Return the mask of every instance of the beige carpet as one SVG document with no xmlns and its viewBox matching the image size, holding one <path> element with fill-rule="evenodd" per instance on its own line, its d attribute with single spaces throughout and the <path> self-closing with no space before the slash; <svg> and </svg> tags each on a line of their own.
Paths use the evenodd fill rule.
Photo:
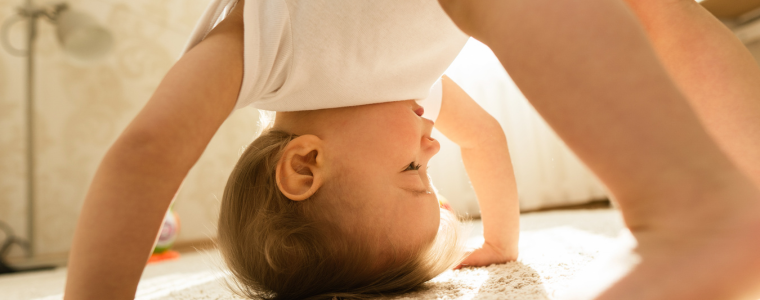
<svg viewBox="0 0 760 300">
<path fill-rule="evenodd" d="M 524 214 L 521 218 L 520 258 L 518 262 L 481 268 L 472 268 L 446 272 L 423 286 L 417 291 L 394 299 L 556 299 L 559 292 L 576 286 L 572 279 L 591 263 L 621 242 L 615 239 L 623 227 L 618 211 L 607 209 L 545 212 Z M 145 272 L 138 291 L 137 299 L 238 299 L 225 289 L 220 280 L 225 275 L 221 270 L 217 252 L 186 254 L 179 260 L 150 265 Z M 60 299 L 64 282 L 65 268 L 53 271 L 0 277 L 0 299 Z M 474 222 L 469 225 L 472 229 L 471 243 L 477 243 L 480 238 L 480 222 Z"/>
</svg>

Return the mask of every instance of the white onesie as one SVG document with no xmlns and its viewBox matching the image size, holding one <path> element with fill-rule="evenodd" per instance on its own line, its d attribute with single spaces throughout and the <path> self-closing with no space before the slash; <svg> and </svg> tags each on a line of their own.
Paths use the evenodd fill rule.
<svg viewBox="0 0 760 300">
<path fill-rule="evenodd" d="M 275 111 L 290 111 L 332 108 L 413 99 L 426 99 L 420 103 L 426 108 L 425 117 L 435 120 L 440 109 L 441 95 L 440 83 L 434 85 L 465 44 L 468 37 L 457 28 L 435 0 L 247 0 L 244 9 L 244 75 L 236 109 L 251 105 L 259 109 Z M 237 0 L 213 0 L 194 30 L 186 47 L 185 52 L 200 42 L 213 27 L 230 12 Z"/>
</svg>

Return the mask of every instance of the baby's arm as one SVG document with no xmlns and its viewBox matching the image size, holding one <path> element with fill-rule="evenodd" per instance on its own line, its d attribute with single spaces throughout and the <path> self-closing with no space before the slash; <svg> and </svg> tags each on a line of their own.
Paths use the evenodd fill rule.
<svg viewBox="0 0 760 300">
<path fill-rule="evenodd" d="M 153 245 L 165 213 L 182 180 L 200 156 L 219 127 L 231 112 L 236 101 L 242 78 L 242 0 L 235 11 L 214 29 L 206 39 L 182 57 L 168 73 L 147 104 L 111 147 L 103 159 L 87 194 L 75 234 L 70 256 L 65 299 L 134 299 L 136 287 Z"/>
<path fill-rule="evenodd" d="M 460 146 L 463 162 L 479 201 L 484 230 L 485 243 L 481 249 L 477 250 L 464 261 L 462 265 L 482 266 L 516 260 L 518 253 L 519 221 L 519 205 L 513 169 L 508 150 L 506 137 L 499 123 L 476 103 L 471 97 L 449 78 L 443 76 L 443 102 L 435 127 L 448 138 Z"/>
</svg>

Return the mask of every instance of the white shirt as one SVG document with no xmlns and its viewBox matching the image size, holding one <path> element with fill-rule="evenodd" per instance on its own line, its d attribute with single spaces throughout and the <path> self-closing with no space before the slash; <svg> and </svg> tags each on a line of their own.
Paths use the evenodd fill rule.
<svg viewBox="0 0 760 300">
<path fill-rule="evenodd" d="M 434 120 L 440 107 L 440 84 L 434 85 L 465 44 L 468 37 L 457 28 L 435 0 L 248 0 L 244 9 L 244 75 L 236 109 L 250 105 L 259 109 L 277 111 L 291 111 L 321 109 L 414 99 L 426 99 L 421 102 L 430 113 L 425 116 Z M 199 43 L 206 35 L 233 7 L 237 0 L 213 0 L 196 27 L 184 51 Z M 435 97 L 428 99 L 431 89 Z"/>
</svg>

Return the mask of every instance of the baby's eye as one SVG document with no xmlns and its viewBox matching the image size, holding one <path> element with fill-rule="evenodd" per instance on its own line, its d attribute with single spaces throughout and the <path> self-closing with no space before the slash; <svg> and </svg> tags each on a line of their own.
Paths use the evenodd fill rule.
<svg viewBox="0 0 760 300">
<path fill-rule="evenodd" d="M 405 171 L 419 170 L 421 168 L 421 164 L 416 164 L 414 161 L 410 163 L 404 170 Z"/>
</svg>

